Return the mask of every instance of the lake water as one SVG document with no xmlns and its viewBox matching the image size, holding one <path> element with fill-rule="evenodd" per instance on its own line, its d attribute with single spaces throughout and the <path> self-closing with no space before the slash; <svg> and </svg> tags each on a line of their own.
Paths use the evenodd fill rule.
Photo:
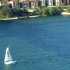
<svg viewBox="0 0 70 70">
<path fill-rule="evenodd" d="M 70 70 L 70 17 L 56 16 L 54 17 L 49 17 L 37 18 L 27 19 L 23 19 L 8 21 L 0 21 L 0 70 Z M 8 47 L 9 45 L 10 50 L 13 60 L 16 60 L 17 62 L 16 64 L 12 65 L 5 65 L 4 62 L 5 53 L 6 47 Z"/>
</svg>

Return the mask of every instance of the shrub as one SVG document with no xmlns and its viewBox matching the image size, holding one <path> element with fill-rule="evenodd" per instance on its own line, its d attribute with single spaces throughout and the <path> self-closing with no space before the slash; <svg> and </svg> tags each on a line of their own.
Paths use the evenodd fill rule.
<svg viewBox="0 0 70 70">
<path fill-rule="evenodd" d="M 53 15 L 60 15 L 62 11 L 63 11 L 61 7 L 56 7 L 55 10 L 55 14 Z"/>
<path fill-rule="evenodd" d="M 22 16 L 27 16 L 28 15 L 28 11 L 25 9 L 21 10 L 23 9 L 13 9 L 13 16 L 19 16 L 17 17 Z"/>
<path fill-rule="evenodd" d="M 43 9 L 42 7 L 42 15 L 48 15 L 48 8 L 44 7 Z"/>
<path fill-rule="evenodd" d="M 67 12 L 70 12 L 70 6 L 67 7 Z"/>
<path fill-rule="evenodd" d="M 0 17 L 8 17 L 12 16 L 12 12 L 10 7 L 7 5 L 6 6 L 2 6 L 0 9 Z"/>
<path fill-rule="evenodd" d="M 35 11 L 35 12 L 37 15 L 41 15 L 42 13 L 42 9 L 41 8 L 37 8 Z"/>
<path fill-rule="evenodd" d="M 55 10 L 55 9 L 51 7 L 49 8 L 48 9 L 48 15 L 52 16 L 53 14 L 54 16 Z"/>
<path fill-rule="evenodd" d="M 52 16 L 55 15 L 60 15 L 60 14 L 62 10 L 60 7 L 50 7 L 52 8 L 48 8 L 48 15 Z"/>
<path fill-rule="evenodd" d="M 62 11 L 61 7 L 47 7 L 49 8 L 45 7 L 40 8 L 36 9 L 35 13 L 39 15 L 47 15 L 51 16 L 56 15 L 60 15 L 61 11 Z"/>
</svg>

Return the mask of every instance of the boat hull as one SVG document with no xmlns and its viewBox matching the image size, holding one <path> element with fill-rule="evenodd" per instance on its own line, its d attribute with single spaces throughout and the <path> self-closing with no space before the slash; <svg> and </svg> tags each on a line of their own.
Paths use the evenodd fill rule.
<svg viewBox="0 0 70 70">
<path fill-rule="evenodd" d="M 7 61 L 9 62 L 4 62 L 4 64 L 15 64 L 17 62 L 15 61 Z"/>
</svg>

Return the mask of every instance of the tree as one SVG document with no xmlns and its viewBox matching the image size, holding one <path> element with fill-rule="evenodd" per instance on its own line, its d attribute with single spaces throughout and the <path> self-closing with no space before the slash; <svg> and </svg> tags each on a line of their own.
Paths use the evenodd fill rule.
<svg viewBox="0 0 70 70">
<path fill-rule="evenodd" d="M 60 7 L 52 7 L 54 8 L 51 7 L 49 8 L 48 9 L 48 14 L 51 16 L 56 15 L 60 15 L 60 14 L 62 10 Z"/>
<path fill-rule="evenodd" d="M 10 7 L 7 5 L 3 6 L 2 7 L 0 10 L 0 13 L 1 17 L 7 17 L 5 18 L 10 17 L 12 16 L 12 12 Z"/>
<path fill-rule="evenodd" d="M 28 16 L 29 14 L 28 9 L 27 11 L 24 7 L 24 9 L 13 9 L 13 16 L 18 16 L 16 17 L 24 16 Z"/>
<path fill-rule="evenodd" d="M 48 8 L 47 7 L 43 7 L 42 10 L 42 15 L 48 15 Z"/>
<path fill-rule="evenodd" d="M 42 13 L 42 9 L 41 8 L 37 8 L 35 11 L 35 12 L 37 15 L 41 15 Z"/>
<path fill-rule="evenodd" d="M 50 7 L 48 10 L 49 13 L 48 14 L 52 16 L 53 14 L 54 16 L 54 11 L 55 13 L 54 8 Z"/>
</svg>

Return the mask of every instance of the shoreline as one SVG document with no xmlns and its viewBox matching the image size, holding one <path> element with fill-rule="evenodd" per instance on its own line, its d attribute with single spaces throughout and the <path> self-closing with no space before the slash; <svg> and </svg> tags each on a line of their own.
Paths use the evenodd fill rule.
<svg viewBox="0 0 70 70">
<path fill-rule="evenodd" d="M 0 21 L 4 21 L 11 20 L 23 19 L 28 18 L 36 18 L 41 16 L 39 15 L 34 15 L 32 16 L 27 16 L 15 17 L 4 18 L 0 18 Z M 68 12 L 63 12 L 62 11 L 61 16 L 70 16 L 70 13 Z"/>
<path fill-rule="evenodd" d="M 68 12 L 62 12 L 61 15 L 64 16 L 70 16 L 70 13 Z"/>
<path fill-rule="evenodd" d="M 25 17 L 12 17 L 8 18 L 1 18 L 0 21 L 5 20 L 15 20 L 23 18 L 27 18 Z"/>
<path fill-rule="evenodd" d="M 5 20 L 3 21 L 7 20 L 5 21 L 10 20 L 14 20 L 27 18 L 33 18 L 40 17 L 40 15 L 36 15 L 34 16 L 30 16 L 26 17 L 28 16 L 19 17 L 15 17 L 5 18 L 1 18 L 0 21 Z"/>
</svg>

